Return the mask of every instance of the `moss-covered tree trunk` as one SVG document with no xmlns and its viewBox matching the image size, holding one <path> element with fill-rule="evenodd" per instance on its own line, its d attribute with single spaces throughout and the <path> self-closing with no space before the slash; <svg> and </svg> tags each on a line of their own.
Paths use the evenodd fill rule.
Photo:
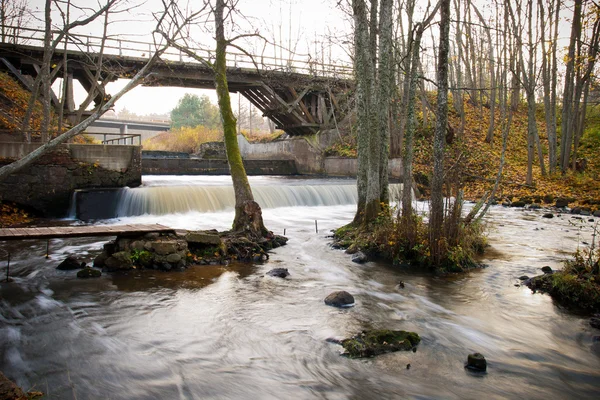
<svg viewBox="0 0 600 400">
<path fill-rule="evenodd" d="M 261 208 L 254 200 L 242 160 L 237 140 L 236 121 L 231 105 L 226 72 L 226 53 L 228 42 L 225 38 L 224 29 L 224 18 L 225 0 L 217 0 L 214 12 L 215 16 L 216 38 L 216 59 L 214 64 L 215 82 L 219 108 L 223 126 L 226 152 L 235 195 L 235 215 L 233 223 L 233 230 L 246 232 L 258 236 L 265 236 L 268 232 L 263 224 Z"/>
<path fill-rule="evenodd" d="M 450 10 L 450 0 L 441 0 L 440 36 L 438 57 L 437 78 L 438 89 L 437 98 L 437 119 L 434 137 L 433 152 L 434 169 L 433 172 L 431 190 L 431 208 L 429 225 L 430 243 L 432 261 L 437 267 L 444 256 L 441 254 L 444 249 L 442 243 L 444 235 L 443 231 L 444 215 L 443 192 L 444 171 L 443 164 L 445 139 L 448 117 L 448 66 L 449 44 Z"/>
<path fill-rule="evenodd" d="M 354 35 L 355 49 L 355 75 L 357 84 L 356 91 L 357 114 L 358 162 L 357 181 L 358 201 L 356 214 L 354 220 L 354 224 L 361 224 L 366 220 L 364 212 L 367 200 L 369 160 L 369 135 L 371 128 L 370 109 L 372 105 L 373 75 L 372 59 L 370 50 L 369 23 L 367 17 L 367 8 L 364 0 L 353 0 L 352 4 L 355 27 Z"/>
<path fill-rule="evenodd" d="M 380 153 L 379 168 L 380 190 L 380 202 L 389 204 L 388 175 L 388 169 L 390 146 L 390 122 L 389 118 L 394 82 L 394 67 L 392 38 L 393 32 L 393 0 L 382 0 L 380 10 L 381 14 L 379 28 L 380 37 L 379 58 L 379 78 L 377 94 L 378 108 L 378 125 L 380 133 Z"/>
</svg>

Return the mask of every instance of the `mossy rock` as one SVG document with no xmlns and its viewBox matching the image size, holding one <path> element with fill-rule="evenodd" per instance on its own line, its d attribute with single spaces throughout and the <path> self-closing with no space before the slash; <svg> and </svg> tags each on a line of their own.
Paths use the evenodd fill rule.
<svg viewBox="0 0 600 400">
<path fill-rule="evenodd" d="M 101 276 L 102 274 L 100 270 L 93 268 L 87 267 L 77 272 L 77 277 L 85 279 L 90 278 L 96 278 Z"/>
<path fill-rule="evenodd" d="M 384 330 L 375 330 L 365 331 L 349 339 L 342 340 L 341 344 L 345 350 L 344 354 L 352 358 L 372 357 L 381 354 L 398 351 L 407 351 L 411 350 L 417 346 L 421 339 L 417 333 L 406 331 Z"/>
</svg>

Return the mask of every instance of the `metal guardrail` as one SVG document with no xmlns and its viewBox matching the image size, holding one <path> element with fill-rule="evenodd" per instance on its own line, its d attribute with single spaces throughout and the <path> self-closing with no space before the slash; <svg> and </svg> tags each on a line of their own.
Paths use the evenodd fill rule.
<svg viewBox="0 0 600 400">
<path fill-rule="evenodd" d="M 137 145 L 141 145 L 141 134 L 127 134 L 121 135 L 122 134 L 103 133 L 100 134 L 103 135 L 103 139 L 102 144 L 121 145 L 119 144 L 125 145 L 129 144 L 134 146 L 134 140 L 137 140 Z M 112 139 L 107 139 L 107 135 L 111 135 L 119 137 Z M 84 133 L 87 135 L 100 135 L 97 133 Z M 129 140 L 129 143 L 126 142 Z"/>
<path fill-rule="evenodd" d="M 343 62 L 328 64 L 319 62 L 308 57 L 304 59 L 293 59 L 285 60 L 285 66 L 279 58 L 261 55 L 250 56 L 240 52 L 227 52 L 227 63 L 228 67 L 256 69 L 257 65 L 261 71 L 293 72 L 318 77 L 328 77 L 350 79 L 353 75 L 353 68 L 351 64 Z M 82 52 L 89 54 L 98 54 L 103 46 L 104 54 L 141 58 L 150 58 L 154 52 L 157 44 L 141 41 L 108 37 L 104 38 L 95 36 L 76 34 L 67 34 L 67 50 Z M 10 33 L 2 36 L 2 43 L 43 47 L 44 39 L 44 30 L 0 25 L 3 30 Z M 169 48 L 161 57 L 166 60 L 197 63 L 198 61 L 173 48 Z M 208 60 L 214 61 L 215 57 L 214 50 L 203 48 L 189 48 L 197 55 Z M 62 44 L 57 51 L 61 51 L 65 48 Z M 53 35 L 59 31 L 53 31 Z"/>
</svg>

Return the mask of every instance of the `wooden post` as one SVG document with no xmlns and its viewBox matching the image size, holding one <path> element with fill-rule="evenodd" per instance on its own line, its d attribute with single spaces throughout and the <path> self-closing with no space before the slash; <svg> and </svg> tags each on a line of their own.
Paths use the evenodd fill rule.
<svg viewBox="0 0 600 400">
<path fill-rule="evenodd" d="M 10 253 L 8 253 L 7 262 L 7 267 L 6 278 L 6 282 L 9 282 L 10 263 Z"/>
</svg>

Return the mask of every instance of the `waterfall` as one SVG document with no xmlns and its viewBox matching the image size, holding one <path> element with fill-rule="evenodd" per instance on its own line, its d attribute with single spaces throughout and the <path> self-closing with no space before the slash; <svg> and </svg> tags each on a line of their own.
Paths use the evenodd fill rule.
<svg viewBox="0 0 600 400">
<path fill-rule="evenodd" d="M 131 189 L 127 188 L 120 191 L 117 197 L 117 217 L 133 216 L 146 214 L 161 215 L 194 211 L 203 212 L 214 212 L 233 208 L 235 204 L 234 194 L 232 186 L 215 186 L 182 185 L 178 186 L 150 186 Z M 271 208 L 301 206 L 329 206 L 355 204 L 357 200 L 357 192 L 355 184 L 299 185 L 292 185 L 279 184 L 266 186 L 253 186 L 252 190 L 256 201 L 264 208 Z M 393 183 L 390 187 L 390 200 L 400 199 L 402 185 Z"/>
</svg>

